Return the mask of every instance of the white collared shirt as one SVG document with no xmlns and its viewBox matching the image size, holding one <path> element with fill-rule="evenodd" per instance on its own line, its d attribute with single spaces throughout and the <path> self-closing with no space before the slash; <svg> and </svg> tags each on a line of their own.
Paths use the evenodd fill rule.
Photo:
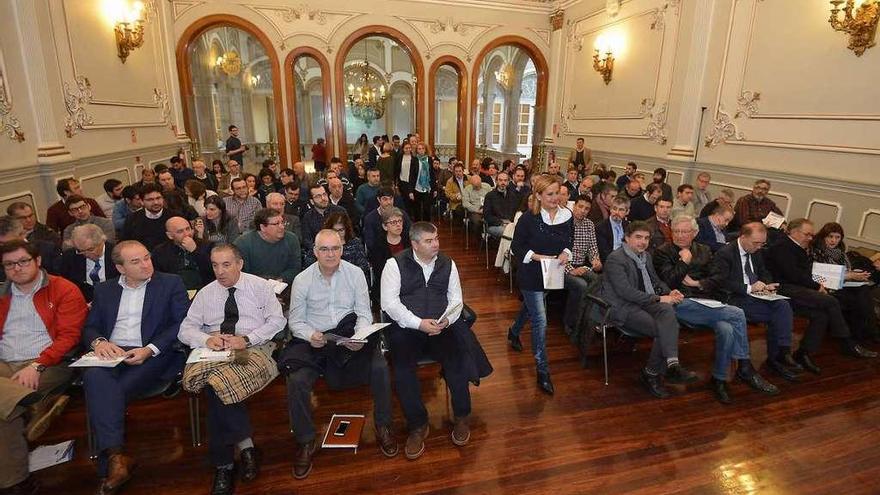
<svg viewBox="0 0 880 495">
<path fill-rule="evenodd" d="M 86 257 L 85 276 L 85 282 L 89 285 L 94 285 L 90 275 L 96 264 L 96 261 Z M 101 256 L 98 261 L 100 264 L 100 268 L 98 273 L 100 281 L 106 281 L 106 263 L 104 263 L 104 252 Z M 103 248 L 106 249 L 106 246 Z"/>
<path fill-rule="evenodd" d="M 381 279 L 381 306 L 391 319 L 398 323 L 399 327 L 418 329 L 422 319 L 410 311 L 400 300 L 401 277 L 396 258 L 392 257 L 387 260 Z M 450 259 L 451 267 L 447 292 L 447 304 L 446 311 L 462 302 L 462 294 L 459 275 L 455 262 Z M 426 283 L 433 272 L 437 258 L 436 255 L 429 263 L 424 263 L 413 252 L 413 257 L 422 269 Z M 450 325 L 457 321 L 461 313 L 461 307 L 449 316 L 448 320 Z"/>
<path fill-rule="evenodd" d="M 540 211 L 542 220 L 548 225 L 556 225 L 564 223 L 572 218 L 572 213 L 569 209 L 562 207 L 558 207 L 555 217 L 551 219 L 549 213 L 542 207 Z M 532 255 L 535 254 L 533 250 L 528 250 L 524 257 L 523 263 L 530 263 L 532 260 Z M 567 248 L 562 251 L 568 254 L 570 260 L 572 257 L 571 249 Z"/>
<path fill-rule="evenodd" d="M 164 209 L 155 214 L 150 212 L 150 211 L 145 209 L 144 211 L 147 218 L 155 220 L 161 218 L 164 212 Z"/>
<path fill-rule="evenodd" d="M 322 332 L 334 329 L 347 314 L 354 312 L 357 316 L 356 329 L 370 325 L 372 321 L 368 289 L 363 270 L 342 259 L 340 265 L 329 280 L 321 273 L 319 263 L 314 263 L 297 275 L 293 282 L 288 323 L 293 335 L 304 340 L 309 340 L 315 331 Z"/>
<path fill-rule="evenodd" d="M 144 347 L 141 327 L 146 289 L 150 279 L 144 281 L 136 287 L 132 288 L 126 282 L 126 277 L 122 274 L 117 281 L 122 288 L 122 293 L 117 314 L 116 322 L 108 340 L 120 347 Z M 152 344 L 148 344 L 147 347 L 153 351 L 154 356 L 160 353 L 159 348 Z"/>
<path fill-rule="evenodd" d="M 751 294 L 752 290 L 752 286 L 749 282 L 749 278 L 745 270 L 745 264 L 748 256 L 750 255 L 744 249 L 741 244 L 739 239 L 737 239 L 737 246 L 739 251 L 740 259 L 740 265 L 743 281 L 746 287 L 747 294 Z M 752 268 L 754 272 L 754 266 L 752 263 Z"/>
</svg>

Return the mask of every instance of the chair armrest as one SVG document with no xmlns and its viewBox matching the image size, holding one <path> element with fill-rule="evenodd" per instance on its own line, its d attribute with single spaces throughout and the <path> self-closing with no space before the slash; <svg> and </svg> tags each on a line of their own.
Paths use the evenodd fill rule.
<svg viewBox="0 0 880 495">
<path fill-rule="evenodd" d="M 594 304 L 600 307 L 604 310 L 610 309 L 610 304 L 601 298 L 595 295 L 591 294 L 586 294 L 587 299 L 589 300 Z"/>
</svg>

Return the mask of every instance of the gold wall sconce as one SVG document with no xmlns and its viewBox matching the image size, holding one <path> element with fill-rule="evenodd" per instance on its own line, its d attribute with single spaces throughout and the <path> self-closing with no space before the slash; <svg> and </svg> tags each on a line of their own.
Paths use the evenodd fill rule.
<svg viewBox="0 0 880 495">
<path fill-rule="evenodd" d="M 236 76 L 240 73 L 242 64 L 240 57 L 235 51 L 228 51 L 216 59 L 215 63 L 215 67 L 223 72 L 228 76 L 232 77 Z"/>
<path fill-rule="evenodd" d="M 145 16 L 144 5 L 141 1 L 136 1 L 127 8 L 116 21 L 114 27 L 117 49 L 117 54 L 120 59 L 124 63 L 132 51 L 142 46 L 145 39 Z"/>
<path fill-rule="evenodd" d="M 875 45 L 874 41 L 880 16 L 880 2 L 876 0 L 866 0 L 856 9 L 853 0 L 829 0 L 832 6 L 829 21 L 834 30 L 847 33 L 849 37 L 848 47 L 859 57 L 869 48 Z M 839 15 L 841 9 L 844 15 L 842 20 Z M 845 2 L 845 8 L 840 6 Z M 856 11 L 854 16 L 853 12 L 854 8 Z"/>
<path fill-rule="evenodd" d="M 606 50 L 604 57 L 600 57 L 600 49 L 594 49 L 593 62 L 593 68 L 602 75 L 602 78 L 607 86 L 611 81 L 614 64 L 614 59 L 611 49 Z"/>
</svg>

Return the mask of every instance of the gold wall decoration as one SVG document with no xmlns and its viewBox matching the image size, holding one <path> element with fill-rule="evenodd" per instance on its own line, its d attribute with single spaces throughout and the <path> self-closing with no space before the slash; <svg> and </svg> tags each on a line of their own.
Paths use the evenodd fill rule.
<svg viewBox="0 0 880 495">
<path fill-rule="evenodd" d="M 832 5 L 829 21 L 834 30 L 849 34 L 849 41 L 847 47 L 860 57 L 867 49 L 875 45 L 875 37 L 880 16 L 880 2 L 876 0 L 866 0 L 855 10 L 854 0 L 829 0 Z M 841 20 L 840 16 L 841 9 L 844 15 Z M 845 7 L 840 7 L 845 2 Z"/>
<path fill-rule="evenodd" d="M 238 54 L 234 51 L 228 51 L 216 59 L 214 65 L 228 76 L 233 77 L 238 75 L 241 71 L 242 63 Z"/>
<path fill-rule="evenodd" d="M 598 48 L 594 49 L 593 62 L 593 68 L 601 74 L 606 85 L 607 85 L 611 82 L 614 64 L 614 58 L 610 49 L 606 51 L 604 57 L 600 57 L 600 52 Z"/>
<path fill-rule="evenodd" d="M 740 141 L 745 139 L 743 133 L 739 131 L 734 121 L 728 113 L 724 111 L 722 106 L 718 106 L 716 116 L 713 121 L 713 127 L 705 138 L 704 142 L 706 147 L 710 148 L 718 145 L 732 139 Z"/>
<path fill-rule="evenodd" d="M 64 82 L 64 97 L 66 110 L 68 114 L 65 118 L 65 131 L 68 138 L 73 137 L 78 131 L 93 123 L 93 117 L 87 113 L 86 108 L 93 98 L 89 79 L 83 76 L 78 76 L 75 80 L 76 88 L 71 88 L 68 82 Z"/>
<path fill-rule="evenodd" d="M 6 133 L 7 137 L 17 142 L 23 142 L 25 139 L 20 122 L 17 117 L 12 114 L 12 104 L 6 89 L 4 74 L 0 71 L 0 132 Z"/>
<path fill-rule="evenodd" d="M 144 5 L 141 1 L 136 1 L 116 20 L 114 28 L 118 56 L 124 64 L 130 53 L 144 44 L 145 38 L 145 10 Z"/>
</svg>

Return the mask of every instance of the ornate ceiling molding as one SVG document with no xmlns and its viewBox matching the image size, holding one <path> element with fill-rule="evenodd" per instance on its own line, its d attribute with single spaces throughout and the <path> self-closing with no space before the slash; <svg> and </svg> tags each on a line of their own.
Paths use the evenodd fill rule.
<svg viewBox="0 0 880 495">
<path fill-rule="evenodd" d="M 734 118 L 738 118 L 742 116 L 751 117 L 758 113 L 757 103 L 760 99 L 761 93 L 756 91 L 743 91 L 739 97 L 737 98 L 738 106 L 737 112 L 735 113 Z"/>
<path fill-rule="evenodd" d="M 743 133 L 739 131 L 734 121 L 728 113 L 724 111 L 723 106 L 719 106 L 716 115 L 714 119 L 712 128 L 705 138 L 705 145 L 710 148 L 726 142 L 731 139 L 739 141 L 745 140 Z"/>
<path fill-rule="evenodd" d="M 500 24 L 489 24 L 465 22 L 456 22 L 452 16 L 444 19 L 435 19 L 399 16 L 395 16 L 416 31 L 428 48 L 425 58 L 430 58 L 430 52 L 440 46 L 445 45 L 456 46 L 465 52 L 470 60 L 472 48 L 475 41 L 488 31 L 500 26 Z"/>
<path fill-rule="evenodd" d="M 16 116 L 12 114 L 12 105 L 11 98 L 7 90 L 5 79 L 5 75 L 0 70 L 0 132 L 4 133 L 10 139 L 19 143 L 25 140 L 24 134 L 21 128 L 20 122 Z"/>
<path fill-rule="evenodd" d="M 294 36 L 303 35 L 312 36 L 322 41 L 327 47 L 326 52 L 332 52 L 330 40 L 342 25 L 352 19 L 366 14 L 362 12 L 328 10 L 319 8 L 313 8 L 309 3 L 302 3 L 296 6 L 249 5 L 245 7 L 256 13 L 265 19 L 274 27 L 282 41 L 280 45 L 282 50 L 286 50 L 286 41 Z"/>
<path fill-rule="evenodd" d="M 90 104 L 93 98 L 90 81 L 86 76 L 78 76 L 75 80 L 76 88 L 71 88 L 70 82 L 64 82 L 64 97 L 66 110 L 68 114 L 65 118 L 65 129 L 66 135 L 70 138 L 74 136 L 78 131 L 93 123 L 93 117 L 86 111 L 86 107 Z"/>
</svg>

